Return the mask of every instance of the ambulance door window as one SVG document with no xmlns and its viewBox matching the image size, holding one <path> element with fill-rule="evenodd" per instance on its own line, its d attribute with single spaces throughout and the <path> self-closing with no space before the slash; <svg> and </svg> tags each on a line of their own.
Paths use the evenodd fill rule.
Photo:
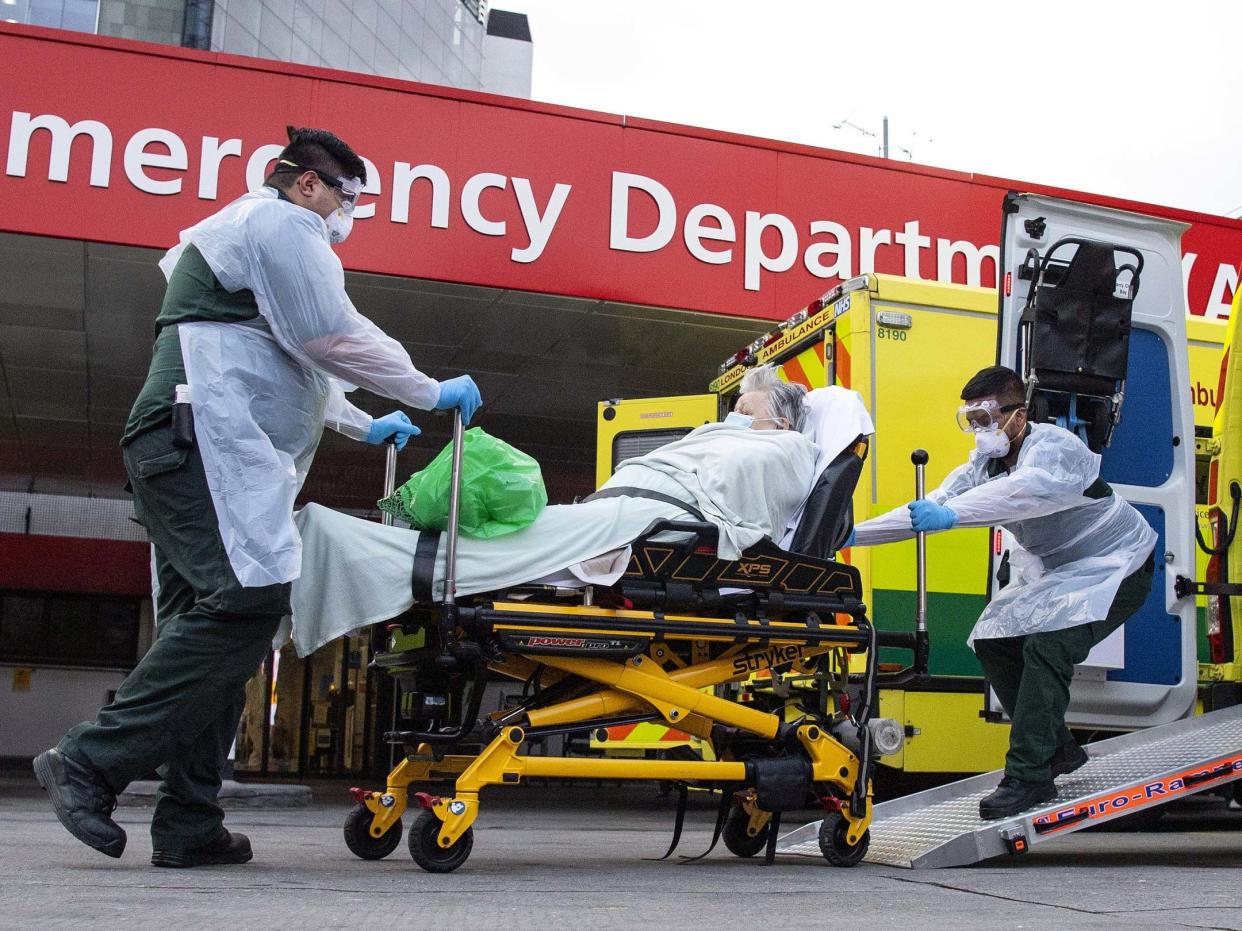
<svg viewBox="0 0 1242 931">
<path fill-rule="evenodd" d="M 1175 443 L 1191 442 L 1193 438 L 1176 436 L 1174 432 L 1174 403 L 1181 400 L 1173 396 L 1170 380 L 1168 351 L 1159 334 L 1137 327 L 1131 333 L 1127 366 L 1127 376 L 1120 422 L 1114 431 L 1110 445 L 1102 451 L 1101 476 L 1110 483 L 1156 487 L 1165 483 L 1173 472 Z"/>
</svg>

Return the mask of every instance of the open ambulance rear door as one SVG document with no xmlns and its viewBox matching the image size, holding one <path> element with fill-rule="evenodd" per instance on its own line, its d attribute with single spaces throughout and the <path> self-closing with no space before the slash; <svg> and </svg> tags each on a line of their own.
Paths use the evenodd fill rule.
<svg viewBox="0 0 1242 931">
<path fill-rule="evenodd" d="M 1175 592 L 1177 576 L 1194 577 L 1196 553 L 1194 536 L 1195 436 L 1189 385 L 1185 295 L 1182 280 L 1180 243 L 1185 224 L 1042 196 L 1010 194 L 1005 199 L 1001 252 L 997 359 L 1034 382 L 1031 418 L 1061 424 L 1079 433 L 1102 457 L 1101 477 L 1136 507 L 1157 532 L 1154 582 L 1146 603 L 1113 637 L 1101 644 L 1075 676 L 1068 722 L 1071 727 L 1128 729 L 1159 725 L 1194 713 L 1197 687 L 1196 615 L 1194 599 Z M 1004 556 L 1014 543 L 1002 532 L 993 545 L 991 592 L 1004 579 Z M 1089 295 L 1085 302 L 1066 300 L 1072 290 Z M 1039 308 L 1027 300 L 1037 287 Z"/>
</svg>

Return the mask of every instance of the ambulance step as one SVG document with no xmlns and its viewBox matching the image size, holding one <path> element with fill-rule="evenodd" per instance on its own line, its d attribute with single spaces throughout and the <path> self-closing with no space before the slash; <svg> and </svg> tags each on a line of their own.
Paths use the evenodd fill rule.
<svg viewBox="0 0 1242 931">
<path fill-rule="evenodd" d="M 1090 744 L 1088 762 L 1078 770 L 1057 780 L 1058 796 L 1054 803 L 1006 820 L 984 821 L 978 814 L 978 801 L 995 789 L 1003 771 L 990 773 L 876 805 L 866 861 L 908 868 L 940 868 L 967 865 L 1006 853 L 1022 853 L 1036 844 L 1242 778 L 1242 706 L 1235 707 Z M 819 857 L 818 822 L 795 829 L 778 840 L 777 853 Z"/>
</svg>

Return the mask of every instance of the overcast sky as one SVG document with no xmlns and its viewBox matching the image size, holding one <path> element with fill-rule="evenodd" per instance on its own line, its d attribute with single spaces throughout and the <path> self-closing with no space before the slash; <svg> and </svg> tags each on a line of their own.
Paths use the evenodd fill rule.
<svg viewBox="0 0 1242 931">
<path fill-rule="evenodd" d="M 1220 214 L 1242 216 L 1242 2 L 1235 0 L 1160 2 L 904 2 L 825 0 L 494 0 L 493 6 L 529 13 L 534 45 L 533 98 L 544 101 L 877 155 L 883 115 L 890 118 L 890 156 L 922 163 Z"/>
</svg>

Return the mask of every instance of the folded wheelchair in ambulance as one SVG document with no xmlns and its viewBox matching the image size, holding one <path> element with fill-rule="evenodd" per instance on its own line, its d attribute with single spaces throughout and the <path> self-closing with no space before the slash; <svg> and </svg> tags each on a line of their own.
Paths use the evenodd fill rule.
<svg viewBox="0 0 1242 931">
<path fill-rule="evenodd" d="M 1030 421 L 1054 423 L 1075 433 L 1097 454 L 1108 446 L 1119 419 L 1125 390 L 1134 299 L 1139 291 L 1144 261 L 1142 253 L 1133 247 L 1075 237 L 1065 237 L 1052 244 L 1043 255 L 1030 248 L 1018 276 L 1031 282 L 1021 318 L 1021 363 L 1028 390 Z"/>
</svg>

